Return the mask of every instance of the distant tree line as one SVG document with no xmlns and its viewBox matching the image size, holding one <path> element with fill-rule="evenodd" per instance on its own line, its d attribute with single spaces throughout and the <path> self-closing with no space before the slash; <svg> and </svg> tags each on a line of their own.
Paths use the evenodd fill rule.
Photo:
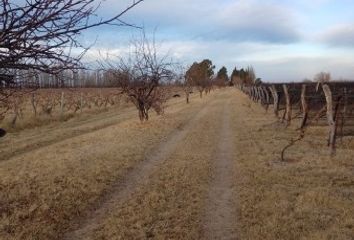
<svg viewBox="0 0 354 240">
<path fill-rule="evenodd" d="M 254 69 L 252 66 L 248 66 L 246 69 L 242 68 L 239 70 L 235 67 L 231 75 L 231 80 L 233 84 L 243 85 L 246 86 L 255 84 L 259 84 L 261 83 L 261 79 L 256 77 L 256 74 Z"/>
</svg>

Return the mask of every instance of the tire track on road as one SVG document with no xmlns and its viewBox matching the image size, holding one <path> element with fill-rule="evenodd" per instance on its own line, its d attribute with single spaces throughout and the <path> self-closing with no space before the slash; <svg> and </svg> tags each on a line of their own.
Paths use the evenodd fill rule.
<svg viewBox="0 0 354 240">
<path fill-rule="evenodd" d="M 212 174 L 212 183 L 211 181 L 206 207 L 206 212 L 203 227 L 204 239 L 238 239 L 235 232 L 236 224 L 236 214 L 233 197 L 234 196 L 233 189 L 233 179 L 234 175 L 233 166 L 233 138 L 230 123 L 230 101 L 226 101 L 224 107 L 218 143 L 218 149 L 214 159 Z"/>
<path fill-rule="evenodd" d="M 92 232 L 97 228 L 109 211 L 118 205 L 129 199 L 130 196 L 140 188 L 146 185 L 149 181 L 149 177 L 159 168 L 160 164 L 167 160 L 168 156 L 174 152 L 179 142 L 183 140 L 190 131 L 198 122 L 202 118 L 206 115 L 208 110 L 207 106 L 211 104 L 212 101 L 205 104 L 202 109 L 182 126 L 171 133 L 169 137 L 149 154 L 146 159 L 137 165 L 124 176 L 121 180 L 116 182 L 112 187 L 110 192 L 104 196 L 94 208 L 86 214 L 78 219 L 76 223 L 75 221 L 71 230 L 64 234 L 63 239 L 70 240 L 88 239 Z"/>
</svg>

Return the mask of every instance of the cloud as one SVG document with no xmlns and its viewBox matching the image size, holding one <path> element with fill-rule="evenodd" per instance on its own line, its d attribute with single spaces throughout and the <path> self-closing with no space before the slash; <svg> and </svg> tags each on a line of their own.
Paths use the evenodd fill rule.
<svg viewBox="0 0 354 240">
<path fill-rule="evenodd" d="M 258 1 L 251 1 L 241 0 L 224 7 L 224 9 L 217 12 L 215 19 L 216 25 L 218 29 L 217 33 L 220 37 L 227 38 L 234 41 L 247 41 L 258 42 L 281 43 L 290 43 L 300 41 L 300 35 L 296 28 L 295 13 L 291 10 L 278 4 L 274 4 Z"/>
<path fill-rule="evenodd" d="M 197 0 L 193 1 L 183 0 L 157 0 L 153 1 L 146 1 L 134 9 L 125 16 L 126 20 L 137 24 L 141 24 L 148 28 L 153 28 L 157 27 L 161 32 L 172 32 L 177 33 L 179 38 L 190 39 L 196 38 L 200 39 L 219 40 L 224 39 L 236 42 L 244 42 L 248 41 L 255 42 L 284 43 L 289 43 L 298 41 L 301 37 L 297 29 L 297 24 L 296 15 L 293 10 L 276 2 L 270 1 L 266 2 L 258 0 L 219 1 L 209 0 Z M 124 5 L 121 1 L 108 0 L 103 7 L 105 14 L 112 14 L 113 9 L 122 9 Z"/>
<path fill-rule="evenodd" d="M 332 27 L 319 34 L 319 40 L 330 46 L 339 47 L 354 47 L 354 24 L 341 24 Z"/>
<path fill-rule="evenodd" d="M 259 77 L 269 81 L 298 81 L 304 78 L 310 78 L 320 71 L 330 71 L 334 78 L 351 78 L 354 74 L 354 48 L 347 49 L 354 46 L 354 28 L 349 24 L 338 25 L 325 29 L 328 25 L 340 22 L 353 22 L 354 18 L 350 12 L 352 0 L 343 0 L 347 4 L 340 4 L 333 0 L 296 1 L 288 0 L 281 1 L 275 0 L 193 0 L 147 0 L 123 16 L 123 20 L 146 27 L 146 32 L 151 33 L 157 26 L 156 39 L 162 43 L 159 49 L 163 52 L 169 52 L 174 59 L 186 65 L 207 58 L 211 59 L 218 69 L 225 65 L 230 72 L 235 66 L 240 67 L 254 66 Z M 101 52 L 107 51 L 120 54 L 128 49 L 129 38 L 140 33 L 135 30 L 108 26 L 97 32 L 92 32 L 93 37 L 99 34 L 99 39 L 89 58 L 95 59 L 99 48 Z M 105 0 L 102 6 L 102 15 L 111 16 L 129 4 L 131 0 Z M 337 47 L 325 47 L 324 43 L 329 46 Z"/>
</svg>

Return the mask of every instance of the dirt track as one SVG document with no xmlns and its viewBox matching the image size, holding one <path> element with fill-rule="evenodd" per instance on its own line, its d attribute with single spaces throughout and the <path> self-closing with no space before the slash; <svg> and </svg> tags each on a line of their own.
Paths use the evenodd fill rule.
<svg viewBox="0 0 354 240">
<path fill-rule="evenodd" d="M 127 200 L 138 188 L 148 184 L 149 177 L 158 169 L 160 164 L 174 151 L 179 151 L 175 148 L 179 142 L 183 140 L 185 136 L 189 133 L 190 129 L 202 119 L 207 110 L 207 106 L 205 106 L 183 126 L 180 128 L 175 130 L 167 137 L 166 141 L 162 142 L 150 153 L 146 157 L 144 161 L 137 165 L 131 170 L 118 182 L 113 185 L 109 193 L 104 196 L 99 202 L 94 211 L 90 212 L 83 217 L 81 217 L 81 221 L 73 232 L 67 233 L 64 239 L 70 239 L 74 240 L 87 239 L 90 233 L 95 230 L 105 218 L 105 217 L 113 208 Z"/>
<path fill-rule="evenodd" d="M 204 230 L 204 239 L 237 239 L 237 234 L 235 233 L 236 219 L 236 209 L 233 203 L 234 194 L 233 189 L 234 184 L 233 179 L 234 174 L 233 167 L 234 162 L 237 156 L 233 156 L 233 143 L 232 130 L 230 126 L 231 117 L 230 114 L 231 109 L 230 102 L 225 102 L 224 110 L 222 116 L 222 120 L 219 127 L 220 131 L 218 139 L 218 147 L 212 165 L 212 181 L 210 185 L 207 203 L 206 216 Z"/>
</svg>

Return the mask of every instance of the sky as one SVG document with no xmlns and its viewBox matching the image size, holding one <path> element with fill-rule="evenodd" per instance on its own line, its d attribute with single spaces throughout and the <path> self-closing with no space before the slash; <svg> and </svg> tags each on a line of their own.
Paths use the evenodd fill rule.
<svg viewBox="0 0 354 240">
<path fill-rule="evenodd" d="M 207 58 L 212 60 L 217 69 L 225 65 L 230 73 L 234 67 L 240 68 L 252 65 L 256 72 L 257 76 L 268 82 L 295 81 L 300 81 L 306 78 L 312 79 L 316 73 L 323 71 L 331 73 L 333 79 L 354 79 L 354 0 L 199 0 L 146 0 L 123 16 L 124 21 L 143 27 L 148 34 L 155 33 L 155 38 L 162 52 L 168 52 L 173 58 L 187 66 Z M 86 58 L 95 58 L 100 53 L 108 52 L 119 55 L 128 49 L 129 39 L 139 34 L 139 30 L 131 28 L 106 26 L 86 32 L 83 36 L 83 41 L 89 43 L 96 41 Z M 105 17 L 112 16 L 126 7 L 132 1 L 126 0 L 105 0 L 98 13 Z"/>
</svg>

